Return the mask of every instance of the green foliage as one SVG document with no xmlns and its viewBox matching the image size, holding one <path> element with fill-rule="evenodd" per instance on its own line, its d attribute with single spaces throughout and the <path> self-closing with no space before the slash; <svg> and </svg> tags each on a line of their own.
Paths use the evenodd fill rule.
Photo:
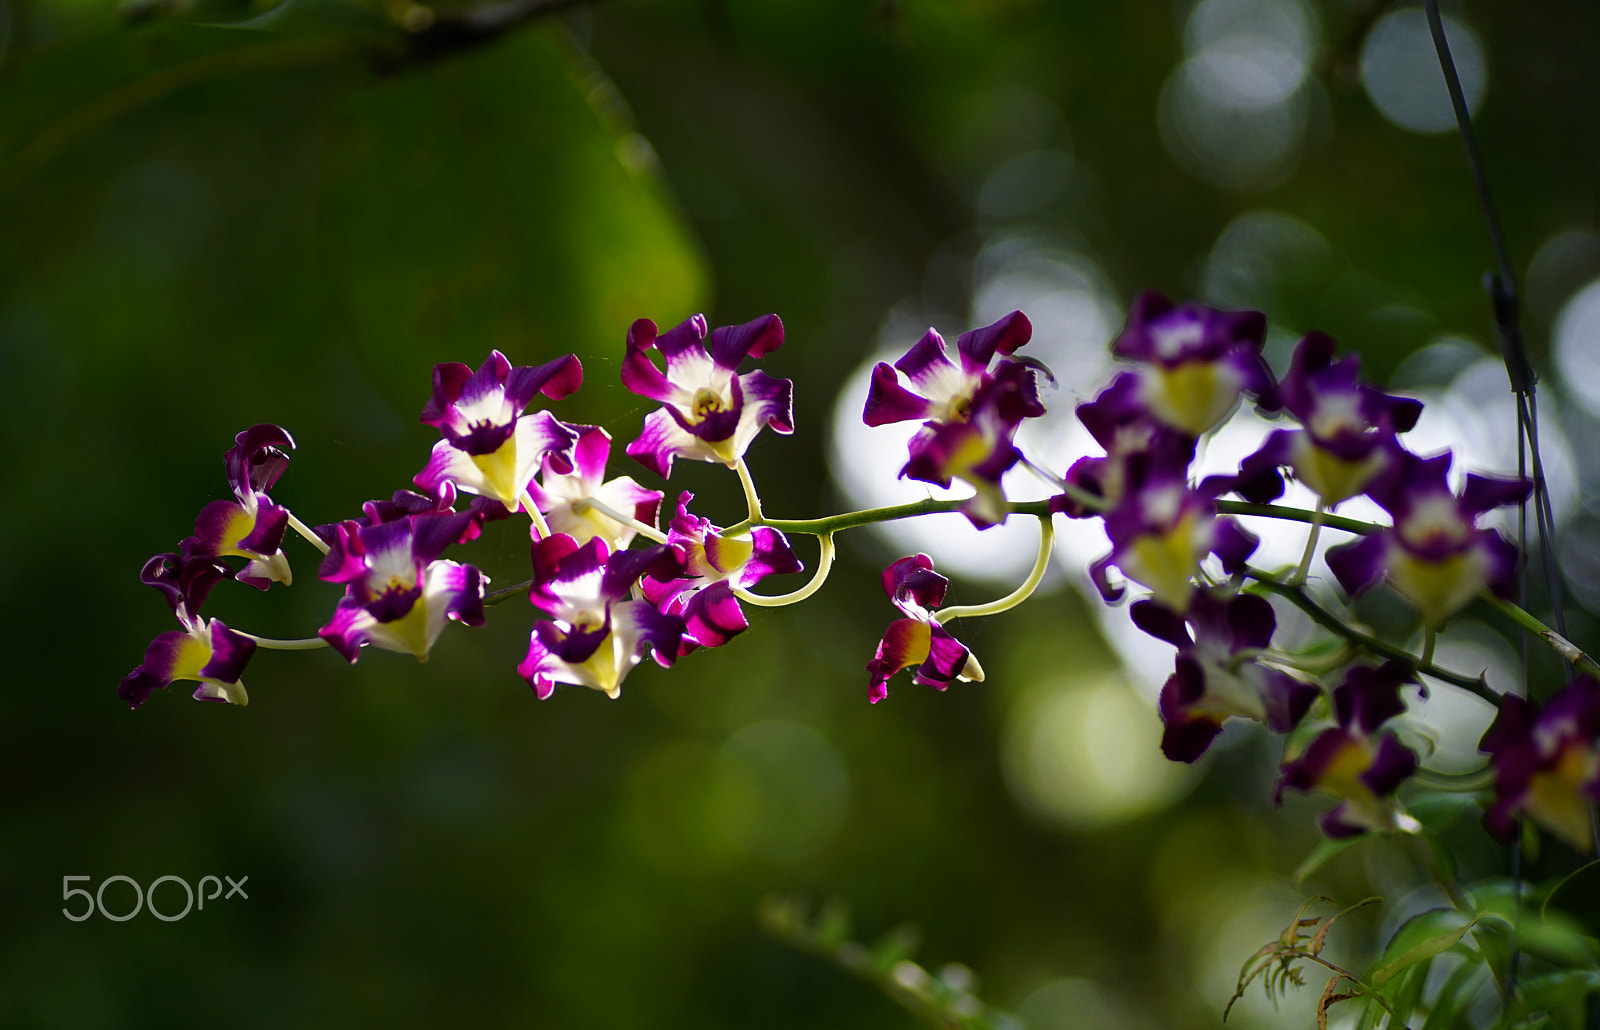
<svg viewBox="0 0 1600 1030">
<path fill-rule="evenodd" d="M 842 969 L 871 984 L 928 1024 L 950 1030 L 1022 1030 L 1013 1017 L 983 1005 L 976 995 L 976 981 L 970 969 L 957 963 L 946 964 L 934 975 L 912 960 L 921 943 L 921 932 L 910 923 L 894 927 L 870 947 L 853 940 L 848 908 L 836 898 L 824 904 L 813 920 L 808 916 L 809 904 L 803 897 L 770 897 L 763 901 L 757 915 L 763 928 L 774 937 L 795 948 L 827 959 Z"/>
</svg>

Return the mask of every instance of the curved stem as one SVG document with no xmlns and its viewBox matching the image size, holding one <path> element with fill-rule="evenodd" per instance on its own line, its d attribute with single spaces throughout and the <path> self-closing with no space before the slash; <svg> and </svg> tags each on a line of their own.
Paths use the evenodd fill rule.
<svg viewBox="0 0 1600 1030">
<path fill-rule="evenodd" d="M 328 554 L 331 547 L 324 541 L 312 530 L 308 527 L 291 512 L 287 512 L 289 526 L 324 554 Z"/>
<path fill-rule="evenodd" d="M 760 500 L 754 482 L 747 465 L 741 456 L 733 466 L 737 474 L 745 495 L 748 511 L 748 521 L 753 523 L 762 522 L 762 510 Z"/>
<path fill-rule="evenodd" d="M 667 543 L 667 536 L 654 527 L 618 512 L 594 498 L 587 498 L 574 505 L 574 512 L 581 514 L 588 509 L 592 509 L 612 520 L 632 528 L 639 534 L 658 543 Z"/>
<path fill-rule="evenodd" d="M 779 607 L 803 601 L 816 592 L 827 578 L 831 570 L 835 555 L 835 547 L 831 534 L 820 534 L 818 567 L 811 580 L 803 587 L 788 594 L 770 597 L 754 594 L 740 587 L 730 587 L 737 598 L 752 604 L 767 607 Z"/>
<path fill-rule="evenodd" d="M 328 646 L 327 641 L 320 637 L 292 639 L 278 639 L 262 637 L 242 631 L 235 631 L 255 642 L 257 646 L 270 649 L 281 650 L 310 650 Z"/>
<path fill-rule="evenodd" d="M 529 514 L 539 539 L 545 539 L 551 536 L 551 531 L 546 521 L 532 500 L 527 488 L 523 487 L 518 492 L 517 499 L 525 511 Z"/>
<path fill-rule="evenodd" d="M 1038 552 L 1035 564 L 1026 580 L 1015 590 L 1004 597 L 987 604 L 949 607 L 934 613 L 933 620 L 942 624 L 958 618 L 989 615 L 1009 610 L 1026 600 L 1036 589 L 1048 568 L 1053 542 L 1053 524 L 1049 518 L 1041 517 L 1039 521 L 1040 533 Z"/>
<path fill-rule="evenodd" d="M 1418 784 L 1437 791 L 1465 793 L 1483 790 L 1493 785 L 1496 773 L 1492 766 L 1469 773 L 1441 773 L 1418 767 L 1411 777 Z"/>
</svg>

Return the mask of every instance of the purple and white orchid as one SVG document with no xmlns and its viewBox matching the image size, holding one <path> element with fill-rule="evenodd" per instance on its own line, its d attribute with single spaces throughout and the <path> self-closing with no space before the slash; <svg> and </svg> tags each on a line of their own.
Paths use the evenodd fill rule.
<svg viewBox="0 0 1600 1030">
<path fill-rule="evenodd" d="M 641 435 L 627 446 L 626 452 L 665 479 L 670 476 L 673 460 L 678 457 L 735 466 L 763 426 L 785 435 L 793 432 L 793 381 L 774 378 L 759 370 L 737 375 L 737 368 L 746 357 L 759 358 L 780 348 L 783 341 L 783 322 L 772 313 L 742 325 L 720 327 L 709 333 L 705 316 L 697 314 L 659 336 L 655 322 L 641 318 L 629 328 L 621 374 L 624 385 L 632 392 L 664 405 L 646 417 Z M 652 348 L 661 351 L 667 365 L 664 374 L 648 356 Z"/>
<path fill-rule="evenodd" d="M 1285 465 L 1329 507 L 1358 494 L 1382 472 L 1397 453 L 1396 434 L 1409 431 L 1415 425 L 1423 407 L 1422 401 L 1386 394 L 1359 379 L 1359 357 L 1353 354 L 1334 362 L 1335 342 L 1326 334 L 1313 332 L 1303 338 L 1295 349 L 1289 373 L 1278 384 L 1283 408 L 1304 426 L 1298 430 L 1275 430 L 1257 452 L 1244 460 L 1234 489 L 1247 499 L 1261 504 L 1278 498 L 1284 487 L 1278 468 Z"/>
<path fill-rule="evenodd" d="M 1600 680 L 1582 675 L 1548 701 L 1542 710 L 1531 701 L 1512 694 L 1502 695 L 1498 716 L 1483 736 L 1479 749 L 1489 753 L 1496 773 L 1495 799 L 1484 815 L 1484 824 L 1491 834 L 1508 843 L 1516 838 L 1516 817 L 1526 815 L 1582 853 L 1589 853 L 1595 846 L 1591 807 L 1600 803 Z"/>
<path fill-rule="evenodd" d="M 132 708 L 138 708 L 155 689 L 163 689 L 175 680 L 195 680 L 200 684 L 193 694 L 194 699 L 246 705 L 249 697 L 239 679 L 256 648 L 255 640 L 227 628 L 219 619 L 203 620 L 198 610 L 212 587 L 231 573 L 227 566 L 213 557 L 200 555 L 159 554 L 149 560 L 141 572 L 141 581 L 161 591 L 183 629 L 160 634 L 148 646 L 143 663 L 122 680 L 116 693 Z"/>
<path fill-rule="evenodd" d="M 1141 600 L 1131 605 L 1130 617 L 1141 630 L 1178 648 L 1174 672 L 1160 691 L 1159 711 L 1165 726 L 1161 747 L 1170 760 L 1192 763 L 1202 755 L 1230 717 L 1253 719 L 1282 734 L 1294 729 L 1319 695 L 1317 687 L 1253 660 L 1270 645 L 1277 621 L 1270 602 L 1261 596 L 1240 593 L 1228 599 L 1203 590 L 1195 595 L 1183 617 L 1155 601 Z"/>
<path fill-rule="evenodd" d="M 677 513 L 671 524 L 667 543 L 677 555 L 677 567 L 665 578 L 655 573 L 644 575 L 641 585 L 645 598 L 664 613 L 683 617 L 686 627 L 678 653 L 685 656 L 698 646 L 719 647 L 749 626 L 732 588 L 749 589 L 768 575 L 798 572 L 804 570 L 782 533 L 769 527 L 756 527 L 737 535 L 725 535 L 707 519 L 692 514 L 687 508 L 694 495 L 684 491 L 677 500 Z"/>
<path fill-rule="evenodd" d="M 1000 478 L 1023 457 L 1012 442 L 1022 419 L 1044 415 L 1037 388 L 1038 363 L 1009 357 L 1031 339 L 1032 325 L 1020 311 L 1014 311 L 994 323 L 962 334 L 956 343 L 960 364 L 951 361 L 943 337 L 932 327 L 895 364 L 880 363 L 875 367 L 863 416 L 866 425 L 877 426 L 919 418 L 925 423 L 909 443 L 909 458 L 899 475 L 947 488 L 956 477 L 972 484 L 977 494 L 962 510 L 979 529 L 1004 521 L 1007 509 Z M 901 386 L 901 374 L 912 386 Z"/>
<path fill-rule="evenodd" d="M 1107 569 L 1114 564 L 1128 578 L 1150 588 L 1153 598 L 1177 614 L 1186 612 L 1195 589 L 1192 584 L 1206 555 L 1215 554 L 1229 576 L 1242 570 L 1259 541 L 1230 517 L 1217 517 L 1213 498 L 1188 486 L 1183 468 L 1149 453 L 1131 456 L 1125 463 L 1123 496 L 1104 516 L 1104 525 L 1114 549 L 1090 566 L 1091 578 L 1107 603 L 1121 599 L 1123 588 L 1111 582 Z"/>
<path fill-rule="evenodd" d="M 281 545 L 289 523 L 289 511 L 273 503 L 266 493 L 286 470 L 294 441 L 286 431 L 273 424 L 259 424 L 236 435 L 235 444 L 224 456 L 228 481 L 236 499 L 213 501 L 200 512 L 195 525 L 195 534 L 181 544 L 185 556 L 242 556 L 250 561 L 234 578 L 265 591 L 273 581 L 289 585 L 293 575 Z"/>
<path fill-rule="evenodd" d="M 892 622 L 879 643 L 875 656 L 866 667 L 869 674 L 869 701 L 876 704 L 887 696 L 887 680 L 902 669 L 917 667 L 913 682 L 943 691 L 954 681 L 983 681 L 984 672 L 976 657 L 934 619 L 934 612 L 943 602 L 949 580 L 933 571 L 932 559 L 922 553 L 897 559 L 882 574 L 883 589 L 893 604 L 908 617 Z"/>
<path fill-rule="evenodd" d="M 475 372 L 462 363 L 451 362 L 435 365 L 433 393 L 421 415 L 421 422 L 438 427 L 444 437 L 434 445 L 429 462 L 412 480 L 420 489 L 438 495 L 442 482 L 451 481 L 457 488 L 497 501 L 516 513 L 528 484 L 546 460 L 561 473 L 572 470 L 567 454 L 577 435 L 545 411 L 530 413 L 524 411 L 538 393 L 557 401 L 578 389 L 582 380 L 581 362 L 570 354 L 538 366 L 514 366 L 496 349 Z"/>
<path fill-rule="evenodd" d="M 536 506 L 545 516 L 552 533 L 565 533 L 581 544 L 596 536 L 603 539 L 611 551 L 624 550 L 638 531 L 585 503 L 597 501 L 609 509 L 654 527 L 663 493 L 645 488 L 626 476 L 604 481 L 612 439 L 603 428 L 573 425 L 566 427 L 579 433 L 572 451 L 571 469 L 563 474 L 548 457 L 539 482 L 528 485 L 529 493 Z"/>
<path fill-rule="evenodd" d="M 1284 765 L 1277 793 L 1280 799 L 1283 789 L 1326 792 L 1342 799 L 1339 805 L 1324 814 L 1319 823 L 1328 837 L 1343 838 L 1366 832 L 1416 831 L 1419 824 L 1400 810 L 1393 797 L 1400 784 L 1417 770 L 1417 756 L 1391 732 L 1378 733 L 1384 722 L 1406 710 L 1399 694 L 1403 685 L 1416 682 L 1409 664 L 1392 660 L 1379 667 L 1352 666 L 1343 682 L 1333 690 L 1333 707 L 1337 725 L 1321 732 L 1298 756 Z"/>
<path fill-rule="evenodd" d="M 1485 589 L 1509 600 L 1514 594 L 1518 551 L 1495 530 L 1477 528 L 1477 518 L 1496 508 L 1523 501 L 1532 487 L 1526 480 L 1467 475 L 1461 495 L 1453 493 L 1447 479 L 1452 458 L 1449 451 L 1425 459 L 1397 449 L 1385 472 L 1370 484 L 1365 492 L 1391 515 L 1392 527 L 1327 551 L 1326 562 L 1348 594 L 1357 595 L 1384 577 L 1419 609 L 1427 626 L 1438 627 Z"/>
<path fill-rule="evenodd" d="M 1000 367 L 1023 364 L 1008 357 L 1031 340 L 1032 325 L 1023 313 L 1015 310 L 990 325 L 965 332 L 957 340 L 959 366 L 950 360 L 944 338 L 932 327 L 893 365 L 881 361 L 874 370 L 863 415 L 864 423 L 873 427 L 914 419 L 938 423 L 963 423 L 971 417 L 975 396 L 998 374 L 989 367 L 998 354 Z M 1025 379 L 1029 390 L 1020 398 L 1026 418 L 1044 414 L 1032 376 Z M 910 390 L 899 382 L 902 374 L 911 385 Z"/>
<path fill-rule="evenodd" d="M 526 656 L 517 669 L 542 700 L 551 696 L 557 683 L 579 684 L 618 698 L 623 678 L 650 652 L 662 667 L 671 666 L 679 651 L 685 621 L 677 616 L 660 613 L 649 601 L 630 599 L 633 588 L 645 573 L 669 579 L 678 566 L 674 550 L 664 545 L 612 553 L 598 535 L 580 546 L 571 536 L 558 533 L 532 544 L 534 580 L 529 599 L 553 618 L 535 622 Z"/>
<path fill-rule="evenodd" d="M 318 634 L 351 663 L 357 661 L 360 648 L 368 644 L 413 656 L 424 662 L 449 618 L 471 626 L 482 625 L 486 577 L 475 567 L 439 558 L 445 549 L 476 534 L 480 517 L 473 513 L 405 515 L 393 521 L 362 525 L 354 520 L 339 524 L 320 571 L 321 579 L 348 585 L 331 621 Z"/>
<path fill-rule="evenodd" d="M 1159 293 L 1147 292 L 1135 300 L 1124 330 L 1113 343 L 1114 354 L 1140 363 L 1136 373 L 1141 402 L 1157 420 L 1196 438 L 1221 423 L 1247 393 L 1263 410 L 1277 410 L 1278 403 L 1271 373 L 1262 356 L 1266 327 L 1265 316 L 1254 311 L 1225 312 L 1195 304 L 1177 305 Z"/>
</svg>

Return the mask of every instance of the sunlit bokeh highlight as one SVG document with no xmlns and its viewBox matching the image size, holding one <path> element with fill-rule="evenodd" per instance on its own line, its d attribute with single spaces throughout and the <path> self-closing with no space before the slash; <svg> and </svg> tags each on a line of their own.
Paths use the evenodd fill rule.
<svg viewBox="0 0 1600 1030">
<path fill-rule="evenodd" d="M 1306 80 L 1309 56 L 1315 44 L 1315 33 L 1308 9 L 1296 0 L 1204 0 L 1192 11 L 1185 33 L 1186 58 L 1163 85 L 1159 106 L 1159 127 L 1168 151 L 1186 170 L 1213 185 L 1230 189 L 1262 189 L 1282 179 L 1293 167 L 1306 128 L 1316 86 Z"/>
<path fill-rule="evenodd" d="M 1393 124 L 1416 133 L 1440 133 L 1456 128 L 1454 116 L 1426 16 L 1420 8 L 1410 7 L 1389 12 L 1376 22 L 1364 40 L 1360 57 L 1361 82 L 1375 107 Z M 1475 113 L 1487 90 L 1487 76 L 1483 46 L 1475 32 L 1452 17 L 1440 16 L 1469 113 Z"/>
<path fill-rule="evenodd" d="M 1003 756 L 1007 782 L 1018 801 L 1041 817 L 1079 828 L 1093 828 L 1126 821 L 1170 804 L 1194 782 L 1188 768 L 1159 759 L 1161 728 L 1154 712 L 1118 675 L 1044 685 L 1017 702 L 1008 721 Z"/>
</svg>

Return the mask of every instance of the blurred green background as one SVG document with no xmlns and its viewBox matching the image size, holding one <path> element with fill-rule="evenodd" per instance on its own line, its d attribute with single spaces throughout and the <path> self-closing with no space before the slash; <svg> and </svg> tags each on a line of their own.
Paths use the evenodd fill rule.
<svg viewBox="0 0 1600 1030">
<path fill-rule="evenodd" d="M 788 341 L 763 367 L 796 382 L 797 434 L 761 437 L 749 456 L 771 516 L 811 517 L 865 502 L 884 466 L 831 476 L 861 394 L 834 399 L 881 347 L 904 349 L 928 323 L 954 334 L 1022 303 L 1063 386 L 1047 398 L 1067 426 L 1131 297 L 1146 288 L 1269 313 L 1275 358 L 1313 326 L 1360 350 L 1372 375 L 1428 394 L 1443 417 L 1433 435 L 1502 467 L 1511 424 L 1479 279 L 1492 263 L 1457 137 L 1439 119 L 1437 74 L 1414 7 L 1340 0 L 615 0 L 574 6 L 467 46 L 477 9 L 321 0 L 107 3 L 96 0 L 0 0 L 0 377 L 5 393 L 0 558 L 8 708 L 0 727 L 0 1025 L 22 1027 L 895 1027 L 913 1020 L 870 987 L 762 935 L 753 911 L 772 892 L 846 899 L 866 937 L 915 920 L 928 964 L 969 963 L 988 1002 L 1048 1028 L 1215 1027 L 1241 961 L 1278 930 L 1305 893 L 1390 899 L 1337 943 L 1356 962 L 1377 934 L 1428 901 L 1407 849 L 1376 840 L 1347 851 L 1300 890 L 1287 877 L 1316 841 L 1314 799 L 1269 805 L 1277 743 L 1244 727 L 1195 772 L 1166 766 L 1151 706 L 1168 649 L 1106 633 L 1070 561 L 1025 608 L 959 626 L 989 676 L 940 695 L 896 680 L 886 703 L 868 706 L 863 668 L 893 612 L 876 585 L 885 561 L 925 546 L 856 532 L 819 600 L 760 613 L 732 646 L 632 674 L 618 703 L 575 688 L 539 704 L 518 676 L 532 611 L 512 601 L 479 630 L 449 629 L 426 665 L 371 650 L 351 669 L 331 652 L 257 654 L 248 709 L 190 703 L 180 685 L 130 714 L 113 690 L 170 618 L 136 573 L 148 555 L 175 547 L 204 503 L 227 494 L 220 459 L 238 429 L 273 420 L 301 444 L 273 497 L 315 525 L 410 483 L 436 434 L 417 422 L 434 361 L 479 362 L 495 346 L 523 365 L 577 352 L 587 384 L 556 413 L 612 431 L 618 468 L 669 492 L 690 488 L 719 522 L 740 517 L 738 486 L 712 466 L 685 464 L 663 485 L 619 454 L 649 409 L 616 380 L 626 326 L 705 311 L 715 325 L 780 312 Z M 1593 648 L 1599 596 L 1600 402 L 1600 10 L 1586 0 L 1449 8 L 1519 276 L 1545 403 L 1575 640 Z M 64 918 L 61 879 L 226 875 L 249 892 L 174 921 Z M 263 636 L 312 635 L 337 600 L 308 547 L 289 541 L 296 585 L 264 594 L 224 583 L 207 612 Z M 503 585 L 524 578 L 525 531 L 501 523 L 463 554 Z M 1443 653 L 1506 677 L 1512 646 L 1469 612 Z M 1009 590 L 976 563 L 933 551 L 961 604 Z M 1277 1012 L 1252 996 L 1229 1026 L 1309 1025 L 1312 988 Z M 1455 831 L 1469 877 L 1502 868 L 1467 814 Z M 1464 711 L 1459 735 L 1469 756 L 1486 713 Z M 105 891 L 113 912 L 132 904 L 126 884 Z M 1082 451 L 1044 455 L 1059 471 Z"/>
</svg>

